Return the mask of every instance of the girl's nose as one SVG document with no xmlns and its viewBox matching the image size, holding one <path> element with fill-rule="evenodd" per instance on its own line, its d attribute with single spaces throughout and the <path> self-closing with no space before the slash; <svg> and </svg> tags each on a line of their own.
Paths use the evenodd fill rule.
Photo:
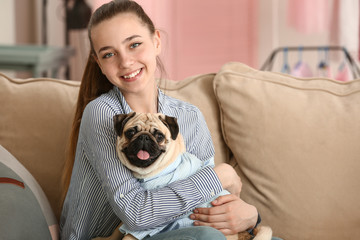
<svg viewBox="0 0 360 240">
<path fill-rule="evenodd" d="M 134 60 L 132 56 L 130 55 L 132 54 L 126 53 L 121 53 L 123 54 L 118 54 L 119 58 L 118 56 L 119 66 L 122 68 L 129 68 L 134 62 Z"/>
</svg>

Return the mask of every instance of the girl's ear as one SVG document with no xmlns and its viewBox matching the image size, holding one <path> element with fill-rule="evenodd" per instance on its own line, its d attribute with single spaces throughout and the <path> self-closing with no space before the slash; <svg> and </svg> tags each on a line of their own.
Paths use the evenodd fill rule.
<svg viewBox="0 0 360 240">
<path fill-rule="evenodd" d="M 161 52 L 161 41 L 160 32 L 159 30 L 155 30 L 154 38 L 154 42 L 156 50 L 157 55 L 159 55 Z"/>
</svg>

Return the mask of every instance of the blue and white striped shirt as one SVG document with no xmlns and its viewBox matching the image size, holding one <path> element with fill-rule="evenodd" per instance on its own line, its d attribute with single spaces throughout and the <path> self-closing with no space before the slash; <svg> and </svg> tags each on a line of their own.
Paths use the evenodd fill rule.
<svg viewBox="0 0 360 240">
<path fill-rule="evenodd" d="M 102 95 L 88 104 L 84 111 L 81 123 L 72 177 L 68 192 L 66 197 L 60 222 L 61 239 L 89 239 L 100 236 L 109 236 L 122 220 L 132 230 L 137 231 L 151 228 L 170 223 L 198 205 L 211 199 L 213 194 L 217 194 L 222 191 L 222 186 L 214 170 L 209 166 L 186 179 L 172 183 L 165 187 L 154 190 L 147 190 L 141 187 L 139 182 L 126 167 L 122 165 L 117 156 L 115 147 L 116 135 L 113 124 L 113 118 L 114 114 L 128 113 L 132 111 L 118 88 L 115 87 L 107 93 Z M 203 161 L 212 158 L 214 154 L 214 149 L 209 131 L 205 122 L 204 118 L 199 109 L 192 105 L 165 95 L 159 89 L 159 112 L 171 116 L 176 117 L 186 145 L 187 152 L 193 154 Z"/>
</svg>

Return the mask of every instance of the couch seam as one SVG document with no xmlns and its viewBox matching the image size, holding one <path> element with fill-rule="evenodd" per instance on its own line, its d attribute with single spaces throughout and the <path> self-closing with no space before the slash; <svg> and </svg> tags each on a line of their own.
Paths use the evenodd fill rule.
<svg viewBox="0 0 360 240">
<path fill-rule="evenodd" d="M 80 86 L 80 82 L 72 80 L 66 80 L 50 78 L 33 78 L 23 79 L 11 78 L 2 73 L 0 73 L 0 77 L 2 77 L 13 83 L 18 84 L 26 84 L 34 82 L 49 82 L 58 83 L 66 85 L 75 87 L 79 87 Z"/>
</svg>

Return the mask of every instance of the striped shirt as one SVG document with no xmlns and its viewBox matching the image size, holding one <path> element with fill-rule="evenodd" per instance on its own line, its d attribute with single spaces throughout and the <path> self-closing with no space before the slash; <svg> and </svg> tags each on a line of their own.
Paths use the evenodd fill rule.
<svg viewBox="0 0 360 240">
<path fill-rule="evenodd" d="M 222 186 L 214 170 L 209 166 L 186 179 L 174 182 L 162 188 L 154 190 L 147 190 L 141 187 L 140 183 L 126 167 L 122 165 L 117 156 L 115 147 L 116 137 L 113 121 L 113 116 L 117 114 L 128 113 L 132 111 L 118 88 L 115 87 L 107 93 L 90 102 L 85 108 L 81 123 L 75 159 L 71 181 L 64 205 L 60 221 L 61 239 L 89 239 L 100 236 L 102 237 L 109 236 L 122 220 L 132 232 L 152 228 L 170 223 L 198 205 L 211 199 L 213 194 L 217 194 L 222 191 Z M 204 162 L 214 156 L 214 149 L 209 131 L 205 122 L 204 118 L 199 109 L 192 105 L 165 95 L 159 89 L 159 112 L 177 118 L 180 130 L 186 145 L 187 152 L 193 154 Z"/>
</svg>

